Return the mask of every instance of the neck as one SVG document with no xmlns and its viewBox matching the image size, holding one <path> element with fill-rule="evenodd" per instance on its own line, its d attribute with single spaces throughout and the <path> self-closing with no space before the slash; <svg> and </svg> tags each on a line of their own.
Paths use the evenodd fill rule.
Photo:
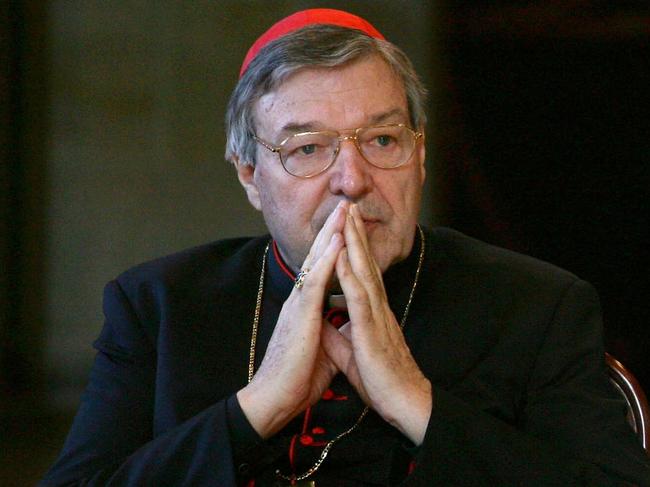
<svg viewBox="0 0 650 487">
<path fill-rule="evenodd" d="M 277 244 L 277 242 L 274 238 L 272 246 L 275 258 L 278 264 L 282 270 L 290 279 L 294 280 L 297 275 L 297 271 L 287 264 L 287 260 L 281 248 Z"/>
</svg>

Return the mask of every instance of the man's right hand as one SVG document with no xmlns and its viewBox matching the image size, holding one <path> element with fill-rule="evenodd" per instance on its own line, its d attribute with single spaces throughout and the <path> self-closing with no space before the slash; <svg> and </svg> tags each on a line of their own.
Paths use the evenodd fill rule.
<svg viewBox="0 0 650 487">
<path fill-rule="evenodd" d="M 323 304 L 326 291 L 334 274 L 337 257 L 344 245 L 343 231 L 349 204 L 342 201 L 330 215 L 314 241 L 302 269 L 310 269 L 301 289 L 294 288 L 283 306 L 260 367 L 249 384 L 236 394 L 240 405 L 249 422 L 262 438 L 268 438 L 283 428 L 286 424 L 312 404 L 318 401 L 331 382 L 338 369 L 323 351 L 321 345 L 321 335 L 323 323 Z"/>
</svg>

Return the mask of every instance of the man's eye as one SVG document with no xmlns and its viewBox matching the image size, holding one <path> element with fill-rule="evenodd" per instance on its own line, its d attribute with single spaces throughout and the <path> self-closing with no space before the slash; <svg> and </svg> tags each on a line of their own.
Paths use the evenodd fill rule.
<svg viewBox="0 0 650 487">
<path fill-rule="evenodd" d="M 388 146 L 394 141 L 393 137 L 392 137 L 388 135 L 380 135 L 375 138 L 377 145 L 384 147 Z"/>
<path fill-rule="evenodd" d="M 307 144 L 298 148 L 298 152 L 302 155 L 310 155 L 315 153 L 317 148 L 315 144 Z"/>
</svg>

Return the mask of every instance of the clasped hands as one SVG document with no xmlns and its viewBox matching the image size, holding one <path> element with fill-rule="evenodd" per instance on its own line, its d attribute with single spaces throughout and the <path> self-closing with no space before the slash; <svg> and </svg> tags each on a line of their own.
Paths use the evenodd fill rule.
<svg viewBox="0 0 650 487">
<path fill-rule="evenodd" d="M 263 438 L 268 438 L 280 430 L 292 419 L 320 399 L 335 375 L 340 372 L 344 374 L 366 404 L 418 446 L 423 440 L 432 407 L 431 385 L 415 362 L 405 341 L 397 320 L 389 306 L 380 270 L 372 255 L 364 223 L 357 205 L 342 201 L 330 215 L 316 238 L 302 267 L 310 269 L 300 289 L 294 288 L 281 311 L 265 355 L 251 382 L 237 393 L 241 408 L 251 424 Z M 323 318 L 323 301 L 335 275 L 346 299 L 350 321 L 338 330 Z"/>
</svg>

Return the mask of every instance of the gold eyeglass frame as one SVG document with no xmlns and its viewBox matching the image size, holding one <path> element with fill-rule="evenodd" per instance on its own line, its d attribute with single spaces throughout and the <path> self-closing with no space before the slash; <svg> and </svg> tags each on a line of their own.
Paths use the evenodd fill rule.
<svg viewBox="0 0 650 487">
<path fill-rule="evenodd" d="M 408 162 L 411 158 L 416 149 L 418 140 L 422 138 L 423 133 L 415 130 L 402 122 L 397 124 L 388 124 L 359 127 L 354 130 L 352 135 L 342 135 L 340 132 L 332 130 L 314 131 L 309 131 L 292 134 L 283 139 L 278 146 L 274 146 L 260 138 L 256 134 L 252 134 L 254 140 L 271 152 L 276 153 L 284 170 L 292 176 L 303 179 L 308 179 L 319 175 L 328 170 L 334 163 L 338 156 L 342 142 L 348 140 L 352 140 L 362 158 L 372 166 L 382 169 L 394 169 L 402 166 Z M 313 174 L 303 176 L 294 174 L 288 170 L 282 157 L 281 151 L 285 143 L 296 136 L 314 135 L 315 134 L 335 134 L 338 142 L 334 155 L 329 163 L 321 169 Z M 358 135 L 360 131 L 371 129 L 380 129 L 386 127 L 397 127 L 406 128 L 412 135 L 414 142 L 412 151 L 406 159 L 398 165 L 387 167 L 377 165 L 368 160 L 361 148 L 358 139 Z"/>
</svg>

